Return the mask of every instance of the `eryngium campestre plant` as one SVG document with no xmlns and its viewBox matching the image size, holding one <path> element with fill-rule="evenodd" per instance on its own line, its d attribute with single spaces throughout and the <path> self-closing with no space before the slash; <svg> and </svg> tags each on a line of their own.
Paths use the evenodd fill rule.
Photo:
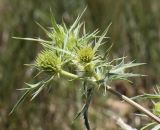
<svg viewBox="0 0 160 130">
<path fill-rule="evenodd" d="M 43 89 L 46 86 L 57 76 L 61 79 L 61 76 L 65 76 L 71 79 L 75 79 L 83 81 L 83 86 L 86 96 L 86 102 L 84 106 L 81 111 L 77 114 L 76 119 L 81 113 L 84 117 L 85 123 L 86 128 L 89 130 L 90 128 L 88 120 L 88 108 L 94 92 L 96 87 L 103 87 L 106 93 L 106 86 L 115 80 L 125 80 L 129 81 L 128 79 L 129 77 L 142 76 L 138 74 L 127 73 L 127 69 L 133 67 L 138 66 L 144 63 L 132 63 L 134 62 L 125 63 L 125 57 L 109 60 L 108 55 L 110 48 L 106 49 L 106 53 L 104 54 L 99 53 L 100 51 L 100 46 L 106 43 L 103 41 L 106 39 L 106 35 L 110 26 L 110 24 L 101 35 L 98 35 L 99 31 L 97 30 L 91 33 L 86 33 L 85 24 L 80 22 L 80 19 L 83 13 L 82 13 L 68 29 L 64 23 L 61 25 L 57 24 L 53 16 L 51 18 L 52 27 L 48 30 L 43 27 L 37 23 L 44 31 L 47 35 L 49 40 L 42 39 L 40 38 L 36 39 L 32 38 L 22 38 L 14 37 L 18 39 L 36 41 L 41 44 L 43 48 L 35 60 L 34 67 L 38 69 L 39 73 L 46 73 L 50 72 L 48 75 L 48 79 L 45 78 L 37 83 L 33 84 L 25 83 L 29 86 L 20 90 L 26 91 L 24 94 L 16 104 L 11 112 L 12 113 L 17 106 L 28 94 L 32 93 L 33 97 L 31 98 L 34 99 Z M 73 73 L 69 68 L 73 67 L 73 65 L 77 69 Z M 86 86 L 90 83 L 90 87 Z M 30 65 L 33 66 L 33 64 Z"/>
</svg>

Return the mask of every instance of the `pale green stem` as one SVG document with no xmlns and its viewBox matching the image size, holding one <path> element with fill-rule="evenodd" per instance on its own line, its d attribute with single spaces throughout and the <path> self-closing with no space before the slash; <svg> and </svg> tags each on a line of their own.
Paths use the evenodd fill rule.
<svg viewBox="0 0 160 130">
<path fill-rule="evenodd" d="M 66 71 L 62 70 L 60 72 L 61 75 L 67 76 L 65 77 L 76 79 L 80 77 L 76 75 Z"/>
<path fill-rule="evenodd" d="M 61 76 L 62 75 L 69 78 L 82 80 L 86 80 L 95 86 L 97 86 L 97 85 L 96 81 L 98 80 L 88 79 L 81 77 L 77 76 L 79 75 L 73 74 L 72 73 L 62 70 L 60 72 Z"/>
</svg>

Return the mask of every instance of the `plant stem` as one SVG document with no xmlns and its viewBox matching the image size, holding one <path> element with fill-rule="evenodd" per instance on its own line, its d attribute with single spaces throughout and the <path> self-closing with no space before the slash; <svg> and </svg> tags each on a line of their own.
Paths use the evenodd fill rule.
<svg viewBox="0 0 160 130">
<path fill-rule="evenodd" d="M 128 103 L 129 104 L 138 109 L 144 113 L 149 117 L 155 121 L 160 124 L 160 118 L 155 115 L 148 110 L 137 103 L 131 99 L 122 94 L 117 91 L 113 89 L 111 88 L 113 87 L 107 86 L 107 91 L 108 91 L 115 95 L 121 99 L 122 99 Z M 80 77 L 76 75 L 63 70 L 61 70 L 60 73 L 65 76 L 69 78 L 71 78 L 76 79 Z M 94 81 L 90 79 L 87 80 L 93 84 L 93 85 L 97 86 L 97 83 Z"/>
<path fill-rule="evenodd" d="M 124 95 L 123 95 L 117 91 L 113 89 L 109 86 L 107 86 L 107 90 L 113 94 L 117 96 L 127 102 L 127 103 L 140 110 L 144 113 L 149 117 L 155 121 L 160 124 L 160 118 L 155 115 L 148 110 L 137 103 Z"/>
<path fill-rule="evenodd" d="M 61 74 L 67 77 L 75 79 L 79 78 L 80 77 L 76 75 L 66 71 L 62 70 L 61 69 L 60 74 Z"/>
<path fill-rule="evenodd" d="M 62 70 L 61 69 L 60 74 L 69 78 L 83 80 L 85 80 L 89 82 L 95 86 L 97 86 L 96 81 L 97 80 L 82 78 L 84 77 L 82 77 L 77 76 L 79 75 L 73 74 L 64 70 Z"/>
</svg>

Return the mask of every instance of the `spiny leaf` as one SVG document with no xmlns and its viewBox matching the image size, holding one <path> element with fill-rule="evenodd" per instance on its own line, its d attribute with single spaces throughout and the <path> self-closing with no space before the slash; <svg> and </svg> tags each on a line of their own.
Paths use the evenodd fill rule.
<svg viewBox="0 0 160 130">
<path fill-rule="evenodd" d="M 87 34 L 86 33 L 85 22 L 83 25 L 83 35 Z"/>
<path fill-rule="evenodd" d="M 88 110 L 92 97 L 92 90 L 93 92 L 92 88 L 90 88 L 87 90 L 87 94 L 86 105 L 86 109 L 83 114 L 84 119 L 84 123 L 87 129 L 88 130 L 90 130 L 90 127 L 88 119 Z"/>
<path fill-rule="evenodd" d="M 87 7 L 83 10 L 83 11 L 77 18 L 70 28 L 69 31 L 69 33 L 75 28 L 81 18 L 85 11 L 86 11 Z"/>
<path fill-rule="evenodd" d="M 132 97 L 132 99 L 137 99 L 139 98 L 144 99 L 142 98 L 149 99 L 160 99 L 160 94 L 150 94 L 144 93 L 146 94 L 135 96 L 136 97 Z"/>
<path fill-rule="evenodd" d="M 86 112 L 86 103 L 82 108 L 77 114 L 74 119 L 75 120 L 83 113 L 84 113 L 85 110 Z"/>
<path fill-rule="evenodd" d="M 88 129 L 86 130 L 90 130 L 90 127 L 88 119 L 88 110 L 92 97 L 92 88 L 89 88 L 87 91 L 87 97 L 86 102 L 82 109 L 77 115 L 75 118 L 76 120 L 82 113 L 83 115 L 85 127 Z"/>
<path fill-rule="evenodd" d="M 99 29 L 96 30 L 93 32 L 89 34 L 86 34 L 80 38 L 79 37 L 79 41 L 83 43 L 83 41 L 89 42 L 91 39 L 95 38 L 99 31 L 97 30 Z"/>
<path fill-rule="evenodd" d="M 82 27 L 83 23 L 82 23 L 78 24 L 78 25 L 73 31 L 75 36 L 78 37 L 79 36 L 80 28 Z"/>
<path fill-rule="evenodd" d="M 25 99 L 27 95 L 31 92 L 29 88 L 21 97 L 14 106 L 9 114 L 10 115 L 11 115 L 20 103 Z"/>
<path fill-rule="evenodd" d="M 122 61 L 122 62 L 114 67 L 110 70 L 110 73 L 124 73 L 125 69 L 126 69 L 137 66 L 143 65 L 146 63 L 131 63 L 133 62 L 127 63 L 125 64 L 123 60 Z"/>
<path fill-rule="evenodd" d="M 47 48 L 50 49 L 55 50 L 59 52 L 64 52 L 64 53 L 74 57 L 76 56 L 73 54 L 69 51 L 68 51 L 55 47 L 52 46 L 52 47 Z"/>
<path fill-rule="evenodd" d="M 63 50 L 65 50 L 68 42 L 69 35 L 68 31 L 65 35 L 64 40 L 63 46 Z M 64 53 L 64 51 L 62 54 L 63 57 Z"/>
<path fill-rule="evenodd" d="M 105 53 L 103 58 L 104 60 L 108 57 L 109 53 L 113 46 L 113 42 L 110 47 L 109 47 Z"/>
<path fill-rule="evenodd" d="M 127 73 L 122 73 L 124 74 L 119 74 L 121 78 L 122 77 L 129 77 L 127 78 L 131 77 L 135 77 L 146 76 L 146 75 L 139 74 Z"/>
<path fill-rule="evenodd" d="M 39 38 L 35 39 L 37 38 L 26 38 L 16 37 L 12 37 L 12 38 L 21 40 L 34 41 L 46 43 L 51 44 L 53 43 L 51 41 L 47 41 Z"/>
<path fill-rule="evenodd" d="M 138 66 L 146 64 L 147 63 L 135 63 L 132 62 L 125 64 L 125 68 L 129 68 Z"/>
<path fill-rule="evenodd" d="M 11 111 L 10 114 L 14 113 L 13 112 L 21 102 L 25 99 L 27 95 L 31 92 L 43 82 L 41 81 L 35 84 L 24 83 L 28 86 L 29 86 L 29 88 L 25 88 L 19 89 L 17 90 L 26 90 L 26 91 L 17 102 Z"/>
<path fill-rule="evenodd" d="M 44 70 L 40 70 L 33 78 L 35 78 L 40 75 L 40 74 L 44 72 Z"/>
<path fill-rule="evenodd" d="M 122 57 L 113 59 L 111 62 L 108 62 L 111 64 L 115 62 L 117 63 L 118 62 L 121 60 L 122 60 L 121 63 L 126 57 L 127 59 L 127 56 L 123 57 L 125 56 Z"/>
<path fill-rule="evenodd" d="M 35 84 L 34 84 L 24 83 L 31 88 L 35 88 L 39 86 L 41 83 L 42 85 L 42 81 L 39 82 Z"/>
<path fill-rule="evenodd" d="M 60 31 L 58 27 L 55 19 L 54 20 L 54 16 L 52 10 L 50 8 L 51 17 L 51 21 L 52 25 L 56 32 L 59 32 Z"/>
<path fill-rule="evenodd" d="M 98 49 L 106 35 L 108 31 L 110 26 L 111 26 L 111 22 L 109 25 L 100 37 L 96 44 L 95 43 L 94 51 L 96 51 Z"/>
<path fill-rule="evenodd" d="M 156 122 L 151 122 L 153 123 L 150 123 L 146 125 L 142 128 L 139 130 L 145 130 L 147 128 L 152 126 L 156 124 Z"/>
<path fill-rule="evenodd" d="M 37 97 L 40 92 L 42 91 L 45 86 L 44 83 L 40 88 L 39 87 L 37 91 L 33 93 L 33 97 L 32 95 L 31 101 L 36 97 Z"/>
<path fill-rule="evenodd" d="M 28 87 L 24 88 L 16 89 L 22 91 L 32 89 Z"/>
<path fill-rule="evenodd" d="M 47 34 L 50 38 L 50 32 L 46 29 L 40 24 L 38 22 L 34 22 Z"/>
<path fill-rule="evenodd" d="M 67 27 L 63 19 L 62 19 L 62 26 L 63 26 L 64 32 L 67 32 L 68 30 Z M 58 27 L 58 26 L 57 26 Z M 58 29 L 59 29 L 59 28 Z"/>
<path fill-rule="evenodd" d="M 88 110 L 92 97 L 92 93 L 93 89 L 92 91 L 93 88 L 89 88 L 88 90 L 87 88 L 87 96 L 86 94 L 87 98 L 86 96 L 86 102 L 84 106 L 83 106 L 81 110 L 76 116 L 74 119 L 74 120 L 78 118 L 82 113 L 83 115 L 85 127 L 88 129 L 86 130 L 90 130 L 90 128 L 88 118 Z"/>
<path fill-rule="evenodd" d="M 26 66 L 35 67 L 35 64 L 23 64 Z"/>
</svg>

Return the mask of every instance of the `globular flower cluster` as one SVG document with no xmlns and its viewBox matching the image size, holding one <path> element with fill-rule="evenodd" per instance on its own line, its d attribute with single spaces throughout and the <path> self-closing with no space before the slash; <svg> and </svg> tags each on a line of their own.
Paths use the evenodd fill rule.
<svg viewBox="0 0 160 130">
<path fill-rule="evenodd" d="M 78 60 L 83 63 L 88 63 L 92 61 L 94 57 L 94 52 L 92 48 L 90 47 L 84 47 L 86 48 L 81 48 L 78 52 Z"/>
<path fill-rule="evenodd" d="M 59 72 L 61 66 L 61 62 L 60 58 L 55 55 L 54 52 L 46 50 L 44 51 L 43 51 L 40 53 L 38 55 L 36 59 L 36 67 L 41 70 L 44 71 L 48 72 L 52 72 L 53 74 L 58 73 L 58 70 Z"/>
</svg>

